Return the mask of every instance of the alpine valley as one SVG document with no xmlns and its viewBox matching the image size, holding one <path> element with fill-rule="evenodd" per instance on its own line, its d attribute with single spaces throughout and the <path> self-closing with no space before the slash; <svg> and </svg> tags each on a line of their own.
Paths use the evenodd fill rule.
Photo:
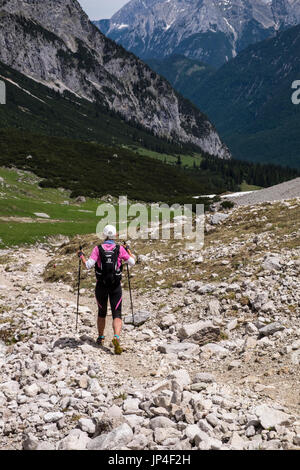
<svg viewBox="0 0 300 470">
<path fill-rule="evenodd" d="M 70 189 L 73 197 L 79 196 L 100 197 L 109 194 L 117 196 L 122 192 L 132 199 L 146 201 L 187 202 L 195 195 L 219 194 L 226 191 L 238 191 L 243 184 L 258 187 L 280 183 L 298 175 L 297 171 L 274 167 L 262 168 L 260 162 L 254 165 L 232 159 L 230 151 L 220 138 L 214 126 L 198 107 L 178 93 L 169 82 L 141 60 L 105 36 L 89 19 L 76 0 L 0 0 L 0 80 L 5 82 L 7 90 L 7 105 L 0 107 L 0 164 L 31 171 L 43 179 L 42 186 Z M 197 61 L 197 70 L 204 81 L 207 76 L 214 73 L 214 69 Z M 188 73 L 194 61 L 182 68 Z M 202 80 L 197 80 L 197 88 Z"/>
<path fill-rule="evenodd" d="M 216 126 L 221 136 L 229 147 L 235 158 L 258 162 L 273 163 L 300 168 L 300 157 L 299 153 L 300 143 L 300 106 L 292 102 L 292 84 L 300 78 L 300 25 L 281 32 L 274 37 L 250 46 L 238 54 L 238 56 L 215 71 L 196 61 L 180 56 L 172 56 L 161 61 L 149 60 L 153 69 L 167 78 L 173 86 L 203 110 Z"/>
<path fill-rule="evenodd" d="M 103 35 L 92 23 L 75 0 L 0 0 L 0 60 L 5 64 L 28 76 L 32 79 L 60 92 L 67 90 L 73 94 L 74 99 L 79 97 L 91 102 L 98 103 L 109 111 L 117 113 L 126 121 L 138 125 L 159 137 L 183 143 L 192 143 L 205 152 L 224 158 L 230 158 L 230 152 L 222 143 L 214 127 L 199 110 L 176 93 L 168 82 L 152 71 L 148 66 Z"/>
</svg>

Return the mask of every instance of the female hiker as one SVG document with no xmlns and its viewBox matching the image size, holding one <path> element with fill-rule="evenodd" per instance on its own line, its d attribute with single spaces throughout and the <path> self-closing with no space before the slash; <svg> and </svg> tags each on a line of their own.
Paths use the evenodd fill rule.
<svg viewBox="0 0 300 470">
<path fill-rule="evenodd" d="M 122 261 L 131 266 L 135 265 L 135 257 L 131 253 L 127 247 L 116 244 L 115 239 L 117 235 L 116 227 L 109 225 L 104 228 L 103 234 L 104 236 L 104 242 L 100 245 L 95 247 L 90 257 L 87 261 L 81 250 L 78 254 L 88 270 L 94 267 L 97 281 L 95 293 L 98 306 L 98 328 L 99 336 L 97 340 L 97 345 L 102 345 L 105 338 L 104 333 L 106 321 L 108 299 L 109 297 L 113 320 L 114 337 L 112 341 L 116 354 L 121 354 L 123 350 L 120 345 L 120 335 L 122 327 L 122 288 L 121 284 L 122 272 Z"/>
</svg>

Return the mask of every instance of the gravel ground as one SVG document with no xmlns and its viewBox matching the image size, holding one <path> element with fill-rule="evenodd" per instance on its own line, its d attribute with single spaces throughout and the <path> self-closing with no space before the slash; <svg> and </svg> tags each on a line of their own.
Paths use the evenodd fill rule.
<svg viewBox="0 0 300 470">
<path fill-rule="evenodd" d="M 296 178 L 296 179 L 268 188 L 253 192 L 253 193 L 238 197 L 232 198 L 228 197 L 229 201 L 231 199 L 238 206 L 250 205 L 260 203 L 290 199 L 300 197 L 300 178 Z"/>
<path fill-rule="evenodd" d="M 189 269 L 184 259 L 194 257 L 198 267 L 199 253 L 191 253 L 174 246 L 167 254 L 162 250 L 163 243 L 159 244 L 160 252 L 151 245 L 132 272 L 136 327 L 126 320 L 122 334 L 123 355 L 115 356 L 111 344 L 112 332 L 109 318 L 106 333 L 107 337 L 103 348 L 95 346 L 97 312 L 92 290 L 82 288 L 78 333 L 75 332 L 76 290 L 61 280 L 51 283 L 45 282 L 43 275 L 46 266 L 58 259 L 58 252 L 45 245 L 0 250 L 0 450 L 241 450 L 300 450 L 299 382 L 300 344 L 299 247 L 296 240 L 300 229 L 297 224 L 299 201 L 290 201 L 273 211 L 279 219 L 274 231 L 270 208 L 258 207 L 233 209 L 226 219 L 210 226 L 215 233 L 213 239 L 202 252 L 203 260 L 196 279 L 184 276 Z M 137 276 L 144 275 L 149 285 L 151 268 L 155 269 L 156 280 L 171 277 L 179 264 L 182 280 L 167 288 L 137 289 Z M 131 321 L 129 294 L 124 290 L 124 313 Z M 204 275 L 213 259 L 215 272 L 205 282 Z M 70 271 L 70 251 L 73 245 L 71 241 L 66 253 L 66 268 Z M 297 223 L 282 230 L 283 220 L 288 223 L 291 219 Z M 244 220 L 250 214 L 253 233 Z M 235 237 L 224 237 L 233 226 Z"/>
</svg>

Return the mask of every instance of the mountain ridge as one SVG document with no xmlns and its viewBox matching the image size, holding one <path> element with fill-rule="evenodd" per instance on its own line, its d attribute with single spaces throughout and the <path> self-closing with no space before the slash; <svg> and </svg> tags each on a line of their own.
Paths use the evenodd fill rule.
<svg viewBox="0 0 300 470">
<path fill-rule="evenodd" d="M 280 30 L 300 23 L 300 1 L 286 0 L 186 0 L 132 0 L 112 16 L 111 20 L 101 20 L 94 22 L 106 35 L 114 40 L 143 59 L 159 59 L 174 54 L 182 54 L 193 59 L 198 59 L 210 65 L 217 67 L 236 56 L 239 51 L 251 44 L 262 40 L 273 35 Z"/>
<path fill-rule="evenodd" d="M 176 93 L 169 84 L 133 55 L 129 53 L 102 34 L 90 21 L 76 0 L 48 0 L 42 3 L 38 1 L 0 0 L 0 60 L 17 70 L 61 92 L 66 89 L 88 100 L 98 102 L 109 110 L 117 111 L 125 120 L 137 123 L 157 136 L 184 143 L 193 143 L 206 152 L 224 158 L 230 158 L 230 151 L 221 141 L 214 127 L 199 110 Z"/>
</svg>

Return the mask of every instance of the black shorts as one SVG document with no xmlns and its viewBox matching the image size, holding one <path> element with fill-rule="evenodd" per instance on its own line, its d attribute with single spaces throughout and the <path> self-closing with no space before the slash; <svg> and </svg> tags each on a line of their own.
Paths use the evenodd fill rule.
<svg viewBox="0 0 300 470">
<path fill-rule="evenodd" d="M 109 298 L 113 319 L 119 318 L 120 320 L 122 317 L 122 290 L 121 283 L 111 289 L 109 289 L 99 280 L 96 285 L 95 293 L 98 306 L 98 316 L 101 318 L 105 318 L 107 315 L 108 298 Z"/>
</svg>

